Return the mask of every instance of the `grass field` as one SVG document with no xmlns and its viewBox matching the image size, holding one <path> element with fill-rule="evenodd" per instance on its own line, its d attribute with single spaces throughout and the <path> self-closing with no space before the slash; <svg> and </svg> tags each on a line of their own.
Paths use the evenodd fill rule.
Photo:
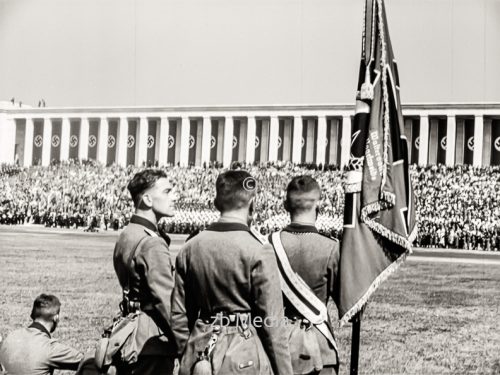
<svg viewBox="0 0 500 375">
<path fill-rule="evenodd" d="M 361 347 L 359 370 L 363 374 L 500 374 L 500 265 L 419 262 L 409 259 L 376 293 L 368 305 L 362 322 Z M 55 336 L 85 351 L 92 349 L 103 328 L 117 310 L 121 294 L 112 268 L 112 254 L 115 238 L 113 234 L 56 233 L 13 230 L 3 227 L 0 232 L 0 335 L 4 336 L 12 329 L 28 324 L 31 305 L 34 298 L 42 292 L 53 293 L 60 297 L 63 305 L 60 325 Z M 341 374 L 348 374 L 350 351 L 350 326 L 336 331 L 341 352 Z M 176 252 L 181 242 L 175 240 L 171 249 Z"/>
</svg>

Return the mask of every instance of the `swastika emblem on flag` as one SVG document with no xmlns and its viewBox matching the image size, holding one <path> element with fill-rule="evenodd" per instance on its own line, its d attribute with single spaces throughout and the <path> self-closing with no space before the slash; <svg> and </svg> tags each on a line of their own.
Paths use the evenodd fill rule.
<svg viewBox="0 0 500 375">
<path fill-rule="evenodd" d="M 211 138 L 211 142 L 210 147 L 212 150 L 215 146 L 216 147 L 217 142 L 215 137 L 212 134 Z"/>
<path fill-rule="evenodd" d="M 43 137 L 41 135 L 37 135 L 34 139 L 34 145 L 37 147 L 41 147 L 43 143 Z"/>
<path fill-rule="evenodd" d="M 76 135 L 72 135 L 70 138 L 70 147 L 75 148 L 78 144 L 78 137 Z"/>
<path fill-rule="evenodd" d="M 281 148 L 282 144 L 282 138 L 278 136 L 278 143 L 277 147 L 280 148 Z"/>
<path fill-rule="evenodd" d="M 447 136 L 444 136 L 441 140 L 440 145 L 443 150 L 446 150 L 447 144 Z"/>
<path fill-rule="evenodd" d="M 305 145 L 305 140 L 303 136 L 301 139 L 301 147 L 302 149 Z"/>
<path fill-rule="evenodd" d="M 51 141 L 52 146 L 54 147 L 58 147 L 60 144 L 60 139 L 58 135 L 53 135 Z"/>
<path fill-rule="evenodd" d="M 196 142 L 196 141 L 193 135 L 190 135 L 189 138 L 189 148 L 191 149 L 195 146 Z"/>
<path fill-rule="evenodd" d="M 148 135 L 147 142 L 147 148 L 149 149 L 153 148 L 155 143 L 155 139 L 154 139 L 153 135 Z"/>
<path fill-rule="evenodd" d="M 415 144 L 415 148 L 418 150 L 420 146 L 420 138 L 418 137 L 417 136 L 414 142 Z"/>
<path fill-rule="evenodd" d="M 95 135 L 90 135 L 89 137 L 89 141 L 88 143 L 90 148 L 91 148 L 95 147 L 97 143 L 97 139 Z"/>
<path fill-rule="evenodd" d="M 174 147 L 175 145 L 175 138 L 171 135 L 169 135 L 168 140 L 168 147 L 169 149 Z"/>
<path fill-rule="evenodd" d="M 116 142 L 115 137 L 113 135 L 109 135 L 108 138 L 108 148 L 113 148 L 115 146 Z"/>
<path fill-rule="evenodd" d="M 494 146 L 496 150 L 500 152 L 500 137 L 497 137 L 494 142 Z"/>
<path fill-rule="evenodd" d="M 260 144 L 260 140 L 258 136 L 256 136 L 255 139 L 255 148 L 258 148 Z"/>
<path fill-rule="evenodd" d="M 132 148 L 135 144 L 135 137 L 133 135 L 129 135 L 127 138 L 127 146 L 128 148 Z"/>
<path fill-rule="evenodd" d="M 469 138 L 467 142 L 467 147 L 468 145 L 469 150 L 473 151 L 474 149 L 474 138 L 473 136 Z"/>
<path fill-rule="evenodd" d="M 238 143 L 238 140 L 236 136 L 233 136 L 232 143 L 232 147 L 233 149 L 237 147 Z"/>
</svg>

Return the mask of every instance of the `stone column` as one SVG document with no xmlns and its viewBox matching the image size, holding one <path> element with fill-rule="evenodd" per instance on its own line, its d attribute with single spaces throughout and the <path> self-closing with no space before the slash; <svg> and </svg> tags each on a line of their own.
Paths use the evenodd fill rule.
<svg viewBox="0 0 500 375">
<path fill-rule="evenodd" d="M 428 161 L 429 133 L 429 120 L 427 115 L 421 115 L 420 118 L 419 146 L 418 164 L 421 166 L 426 166 Z"/>
<path fill-rule="evenodd" d="M 6 163 L 10 164 L 14 163 L 15 159 L 15 153 L 16 131 L 16 123 L 15 119 L 8 119 L 6 115 L 0 113 L 0 130 L 1 134 L 0 139 L 0 163 Z"/>
<path fill-rule="evenodd" d="M 300 163 L 301 161 L 301 149 L 302 143 L 301 145 L 302 137 L 302 126 L 303 128 L 302 120 L 302 116 L 294 116 L 293 134 L 292 143 L 292 162 L 295 163 Z"/>
<path fill-rule="evenodd" d="M 98 134 L 99 134 L 98 138 L 97 161 L 106 166 L 107 160 L 108 137 L 108 128 L 109 126 L 107 117 L 101 117 L 99 127 Z"/>
<path fill-rule="evenodd" d="M 447 126 L 446 157 L 446 166 L 453 166 L 455 163 L 454 157 L 455 159 L 456 139 L 456 119 L 455 115 L 448 115 L 447 120 Z"/>
<path fill-rule="evenodd" d="M 318 133 L 316 136 L 317 147 L 316 164 L 325 164 L 326 158 L 326 149 L 327 141 L 326 143 L 327 131 L 327 123 L 326 116 L 318 116 Z"/>
<path fill-rule="evenodd" d="M 247 119 L 247 133 L 246 156 L 246 162 L 249 163 L 253 163 L 255 160 L 255 147 L 256 125 L 256 120 L 254 116 L 248 116 Z"/>
<path fill-rule="evenodd" d="M 52 123 L 50 118 L 45 118 L 44 121 L 43 137 L 42 156 L 42 166 L 46 166 L 50 165 L 51 142 L 52 134 Z"/>
<path fill-rule="evenodd" d="M 232 158 L 232 145 L 234 129 L 234 122 L 232 116 L 226 116 L 225 119 L 224 129 L 223 152 L 223 164 L 225 168 L 229 168 L 231 164 Z"/>
<path fill-rule="evenodd" d="M 189 117 L 183 116 L 181 122 L 181 134 L 180 138 L 181 142 L 180 149 L 180 159 L 179 161 L 181 166 L 188 166 L 189 162 L 189 145 L 190 125 L 190 121 Z M 176 137 L 179 137 L 178 133 Z"/>
<path fill-rule="evenodd" d="M 128 140 L 128 119 L 122 116 L 119 120 L 118 128 L 117 143 L 117 164 L 126 168 L 127 164 L 127 160 Z"/>
<path fill-rule="evenodd" d="M 277 161 L 278 157 L 278 148 L 279 126 L 279 120 L 278 116 L 274 115 L 270 117 L 270 122 L 269 145 L 269 161 Z"/>
<path fill-rule="evenodd" d="M 135 152 L 137 157 L 135 158 L 137 166 L 141 166 L 146 162 L 147 158 L 147 146 L 148 126 L 148 122 L 146 117 L 140 117 L 138 127 L 137 126 L 136 147 Z"/>
<path fill-rule="evenodd" d="M 202 126 L 202 139 L 201 164 L 205 163 L 208 165 L 210 161 L 211 141 L 212 128 L 211 117 L 207 116 L 204 116 Z"/>
<path fill-rule="evenodd" d="M 84 160 L 88 159 L 88 150 L 89 128 L 89 121 L 87 117 L 82 117 L 81 119 L 80 130 L 78 146 L 79 147 L 78 156 L 80 160 Z"/>
<path fill-rule="evenodd" d="M 492 141 L 493 143 L 492 136 L 492 119 L 490 118 L 485 118 L 484 121 L 484 130 L 483 135 L 484 133 L 483 146 L 482 165 L 485 166 L 490 166 L 491 164 L 491 159 Z"/>
<path fill-rule="evenodd" d="M 474 132 L 474 138 L 473 161 L 473 166 L 480 167 L 482 164 L 483 139 L 484 133 L 484 119 L 482 115 L 475 115 Z"/>
<path fill-rule="evenodd" d="M 68 117 L 64 117 L 63 119 L 62 117 L 61 131 L 60 160 L 62 161 L 67 160 L 69 159 L 70 137 L 70 122 Z"/>
<path fill-rule="evenodd" d="M 160 166 L 166 165 L 167 161 L 168 153 L 168 149 L 169 127 L 169 121 L 166 116 L 162 116 L 160 121 L 160 125 L 158 138 L 159 142 L 158 147 L 158 160 Z"/>
<path fill-rule="evenodd" d="M 25 142 L 24 143 L 24 155 L 23 166 L 27 167 L 32 165 L 33 151 L 33 146 L 34 126 L 33 119 L 29 116 L 26 120 Z"/>
<path fill-rule="evenodd" d="M 352 123 L 350 115 L 343 115 L 342 127 L 341 150 L 341 154 L 340 167 L 342 168 L 349 163 L 350 155 L 351 139 Z"/>
</svg>

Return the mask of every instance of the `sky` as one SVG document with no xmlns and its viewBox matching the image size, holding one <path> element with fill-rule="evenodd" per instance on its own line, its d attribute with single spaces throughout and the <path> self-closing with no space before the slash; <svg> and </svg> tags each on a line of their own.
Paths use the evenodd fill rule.
<svg viewBox="0 0 500 375">
<path fill-rule="evenodd" d="M 0 0 L 0 100 L 16 99 L 35 106 L 42 97 L 49 106 L 79 107 L 92 106 L 324 104 L 353 103 L 359 66 L 364 0 L 358 0 L 4 0 Z M 400 73 L 402 103 L 500 102 L 500 0 L 386 0 L 389 28 Z"/>
</svg>

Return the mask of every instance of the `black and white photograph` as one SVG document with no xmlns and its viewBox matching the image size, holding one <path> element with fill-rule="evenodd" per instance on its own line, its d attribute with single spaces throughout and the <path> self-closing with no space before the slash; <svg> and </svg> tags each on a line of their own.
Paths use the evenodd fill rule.
<svg viewBox="0 0 500 375">
<path fill-rule="evenodd" d="M 0 375 L 352 375 L 500 374 L 500 0 L 0 0 Z"/>
</svg>

